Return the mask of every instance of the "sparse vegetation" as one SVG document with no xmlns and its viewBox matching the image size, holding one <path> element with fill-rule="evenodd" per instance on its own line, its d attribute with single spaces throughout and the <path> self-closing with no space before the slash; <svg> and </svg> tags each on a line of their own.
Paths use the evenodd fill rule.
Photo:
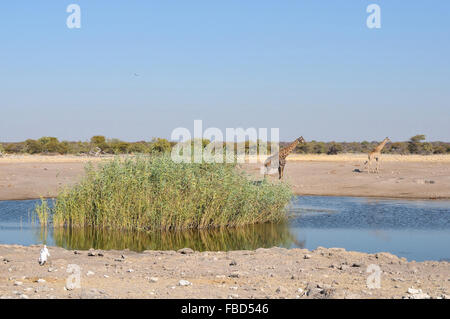
<svg viewBox="0 0 450 319">
<path fill-rule="evenodd" d="M 168 155 L 148 157 L 139 157 L 109 161 L 97 169 L 88 165 L 86 177 L 78 184 L 61 192 L 55 200 L 51 208 L 45 201 L 36 207 L 37 216 L 50 216 L 55 227 L 82 227 L 86 226 L 117 229 L 152 230 L 192 229 L 218 227 L 230 227 L 250 224 L 280 221 L 286 219 L 285 208 L 291 198 L 292 194 L 289 186 L 282 183 L 273 183 L 265 180 L 258 184 L 252 181 L 229 164 L 202 164 L 174 163 Z M 49 219 L 45 218 L 40 221 L 46 224 Z"/>
<path fill-rule="evenodd" d="M 89 142 L 77 141 L 79 142 L 59 141 L 54 137 L 43 137 L 37 140 L 29 139 L 24 142 L 10 143 L 0 143 L 0 147 L 3 147 L 4 153 L 15 154 L 27 153 L 30 154 L 73 154 L 78 155 L 87 154 L 98 146 L 104 154 L 146 154 L 165 153 L 170 152 L 175 143 L 162 138 L 155 138 L 150 141 L 126 142 L 116 139 L 106 139 L 104 136 L 98 135 L 92 137 Z M 346 142 L 322 142 L 313 140 L 303 144 L 299 144 L 293 153 L 308 154 L 328 154 L 330 155 L 342 153 L 367 153 L 377 145 L 380 141 Z M 425 142 L 425 135 L 418 135 L 411 137 L 410 141 L 400 142 L 395 142 L 387 144 L 382 153 L 399 154 L 443 154 L 450 153 L 450 143 L 446 142 Z M 256 145 L 247 141 L 239 145 L 245 148 L 246 153 L 248 154 L 251 146 L 261 149 L 261 144 Z M 211 142 L 208 140 L 202 140 L 203 148 Z M 289 142 L 281 142 L 280 147 L 286 146 Z M 235 142 L 234 149 L 238 149 L 238 144 Z M 266 144 L 269 151 L 271 147 L 270 143 Z M 226 144 L 222 143 L 225 149 Z"/>
</svg>

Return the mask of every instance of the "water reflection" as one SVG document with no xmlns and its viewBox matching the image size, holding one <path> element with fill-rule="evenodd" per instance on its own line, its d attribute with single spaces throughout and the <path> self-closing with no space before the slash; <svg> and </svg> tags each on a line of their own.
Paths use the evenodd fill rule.
<svg viewBox="0 0 450 319">
<path fill-rule="evenodd" d="M 106 229 L 84 228 L 76 228 L 36 229 L 36 236 L 39 241 L 48 243 L 50 237 L 55 245 L 69 249 L 87 250 L 91 248 L 107 250 L 116 249 L 114 250 L 128 249 L 136 251 L 153 250 L 175 250 L 186 247 L 199 251 L 222 251 L 256 249 L 262 247 L 269 248 L 274 246 L 287 247 L 303 247 L 304 243 L 298 242 L 289 229 L 288 224 L 262 224 L 230 229 L 222 229 L 170 232 L 138 232 L 114 231 Z"/>
<path fill-rule="evenodd" d="M 198 231 L 141 233 L 137 232 L 123 232 L 89 229 L 41 229 L 30 214 L 37 201 L 0 201 L 0 244 L 13 244 L 28 245 L 45 243 L 50 246 L 60 246 L 70 249 L 84 250 L 91 248 L 105 249 L 158 250 L 175 250 L 186 246 L 201 251 L 207 250 L 216 251 L 255 249 L 262 247 L 282 246 L 287 248 L 298 247 L 314 249 L 318 246 L 331 247 L 341 247 L 350 250 L 372 253 L 384 251 L 412 260 L 448 260 L 450 256 L 450 201 L 418 201 L 340 197 L 323 197 L 305 196 L 293 198 L 290 208 L 288 224 L 271 224 L 257 225 L 232 229 L 222 229 Z"/>
</svg>

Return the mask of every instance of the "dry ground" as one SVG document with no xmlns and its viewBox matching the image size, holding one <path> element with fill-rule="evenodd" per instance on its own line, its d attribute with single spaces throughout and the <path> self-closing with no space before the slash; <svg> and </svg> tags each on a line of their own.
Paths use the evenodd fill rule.
<svg viewBox="0 0 450 319">
<path fill-rule="evenodd" d="M 387 253 L 371 254 L 349 252 L 339 248 L 319 248 L 315 250 L 274 248 L 251 251 L 213 252 L 195 252 L 185 249 L 184 253 L 172 251 L 147 251 L 140 253 L 125 251 L 91 251 L 91 256 L 87 251 L 77 252 L 54 247 L 49 248 L 51 256 L 48 265 L 38 266 L 39 246 L 31 247 L 0 245 L 0 298 L 184 298 L 450 298 L 450 263 L 429 261 L 423 262 L 410 262 Z M 80 266 L 80 289 L 67 290 L 68 267 L 71 263 Z M 380 288 L 369 289 L 367 283 L 369 264 L 381 267 Z"/>
<path fill-rule="evenodd" d="M 435 155 L 427 156 L 411 155 L 407 156 L 393 155 L 383 155 L 380 174 L 369 174 L 362 168 L 367 155 L 342 154 L 344 155 L 289 155 L 285 171 L 285 180 L 291 184 L 295 193 L 301 195 L 364 196 L 437 199 L 450 198 L 450 155 Z M 9 156 L 5 158 L 0 158 L 0 200 L 29 199 L 44 197 L 55 197 L 61 187 L 75 183 L 84 173 L 84 167 L 87 162 L 97 163 L 111 158 L 100 158 L 69 156 L 24 156 Z M 258 179 L 262 178 L 260 171 L 261 164 L 243 164 L 242 168 Z"/>
</svg>

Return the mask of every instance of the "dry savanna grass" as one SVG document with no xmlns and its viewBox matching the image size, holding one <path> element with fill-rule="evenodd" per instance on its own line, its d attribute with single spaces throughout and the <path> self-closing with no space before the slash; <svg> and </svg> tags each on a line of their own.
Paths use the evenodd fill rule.
<svg viewBox="0 0 450 319">
<path fill-rule="evenodd" d="M 330 162 L 342 162 L 363 161 L 367 161 L 367 154 L 340 154 L 336 155 L 318 154 L 290 154 L 287 158 L 288 161 L 296 162 L 307 161 Z M 450 163 L 450 154 L 440 155 L 408 155 L 386 154 L 382 154 L 381 161 L 392 162 L 437 162 Z M 259 158 L 256 156 L 247 156 L 246 160 L 247 162 L 260 160 L 258 161 L 263 162 L 267 156 L 260 156 Z"/>
<path fill-rule="evenodd" d="M 3 163 L 71 163 L 104 162 L 118 157 L 123 158 L 136 157 L 133 155 L 103 155 L 99 157 L 80 156 L 70 155 L 56 155 L 52 156 L 44 155 L 27 155 L 9 155 L 0 158 L 0 164 Z M 363 161 L 367 160 L 367 154 L 340 154 L 336 155 L 318 154 L 290 154 L 287 159 L 288 161 L 297 162 L 308 161 L 331 162 L 342 162 Z M 422 155 L 408 155 L 386 154 L 382 154 L 382 161 L 391 162 L 423 162 L 450 163 L 450 154 Z M 263 162 L 268 156 L 245 156 L 245 162 Z"/>
</svg>

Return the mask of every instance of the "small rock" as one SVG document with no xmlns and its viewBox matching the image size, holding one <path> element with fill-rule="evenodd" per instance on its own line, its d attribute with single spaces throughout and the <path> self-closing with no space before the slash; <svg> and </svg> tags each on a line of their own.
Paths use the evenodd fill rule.
<svg viewBox="0 0 450 319">
<path fill-rule="evenodd" d="M 192 285 L 192 283 L 186 280 L 180 280 L 178 284 L 180 286 L 187 286 Z"/>
<path fill-rule="evenodd" d="M 30 298 L 26 295 L 25 294 L 21 294 L 19 297 L 21 298 L 19 299 L 28 299 Z"/>
<path fill-rule="evenodd" d="M 277 288 L 275 292 L 278 293 L 285 293 L 286 291 L 286 289 L 285 288 L 280 286 L 280 287 Z"/>
<path fill-rule="evenodd" d="M 406 291 L 410 294 L 417 294 L 422 293 L 422 290 L 420 289 L 408 288 L 408 291 Z"/>
<path fill-rule="evenodd" d="M 105 274 L 104 277 L 105 278 L 109 278 L 109 276 Z"/>
<path fill-rule="evenodd" d="M 41 284 L 46 282 L 46 280 L 42 279 L 38 279 L 36 282 Z"/>
<path fill-rule="evenodd" d="M 128 269 L 127 271 L 128 273 L 132 273 L 135 271 L 132 269 Z"/>
<path fill-rule="evenodd" d="M 232 266 L 236 266 L 237 264 L 238 263 L 234 260 L 232 261 L 231 261 L 229 265 Z"/>
<path fill-rule="evenodd" d="M 311 255 L 307 254 L 305 254 L 304 257 L 304 259 L 310 259 L 311 257 Z"/>
<path fill-rule="evenodd" d="M 23 284 L 23 283 L 19 281 L 15 281 L 17 282 L 14 282 L 14 286 L 22 286 Z"/>
<path fill-rule="evenodd" d="M 298 288 L 297 291 L 297 293 L 301 293 L 299 294 L 303 293 L 303 289 L 302 288 Z"/>
<path fill-rule="evenodd" d="M 93 271 L 88 271 L 86 275 L 89 276 L 91 276 L 95 274 Z"/>
<path fill-rule="evenodd" d="M 159 278 L 155 277 L 150 277 L 149 281 L 153 283 L 154 283 L 158 282 Z"/>
<path fill-rule="evenodd" d="M 231 294 L 227 297 L 230 299 L 235 299 L 239 298 L 239 295 L 237 294 Z"/>
<path fill-rule="evenodd" d="M 179 249 L 177 252 L 181 254 L 192 254 L 195 252 L 190 248 L 181 248 L 183 249 Z"/>
<path fill-rule="evenodd" d="M 331 285 L 327 284 L 317 284 L 317 288 L 324 289 L 330 289 L 331 287 Z"/>
</svg>

